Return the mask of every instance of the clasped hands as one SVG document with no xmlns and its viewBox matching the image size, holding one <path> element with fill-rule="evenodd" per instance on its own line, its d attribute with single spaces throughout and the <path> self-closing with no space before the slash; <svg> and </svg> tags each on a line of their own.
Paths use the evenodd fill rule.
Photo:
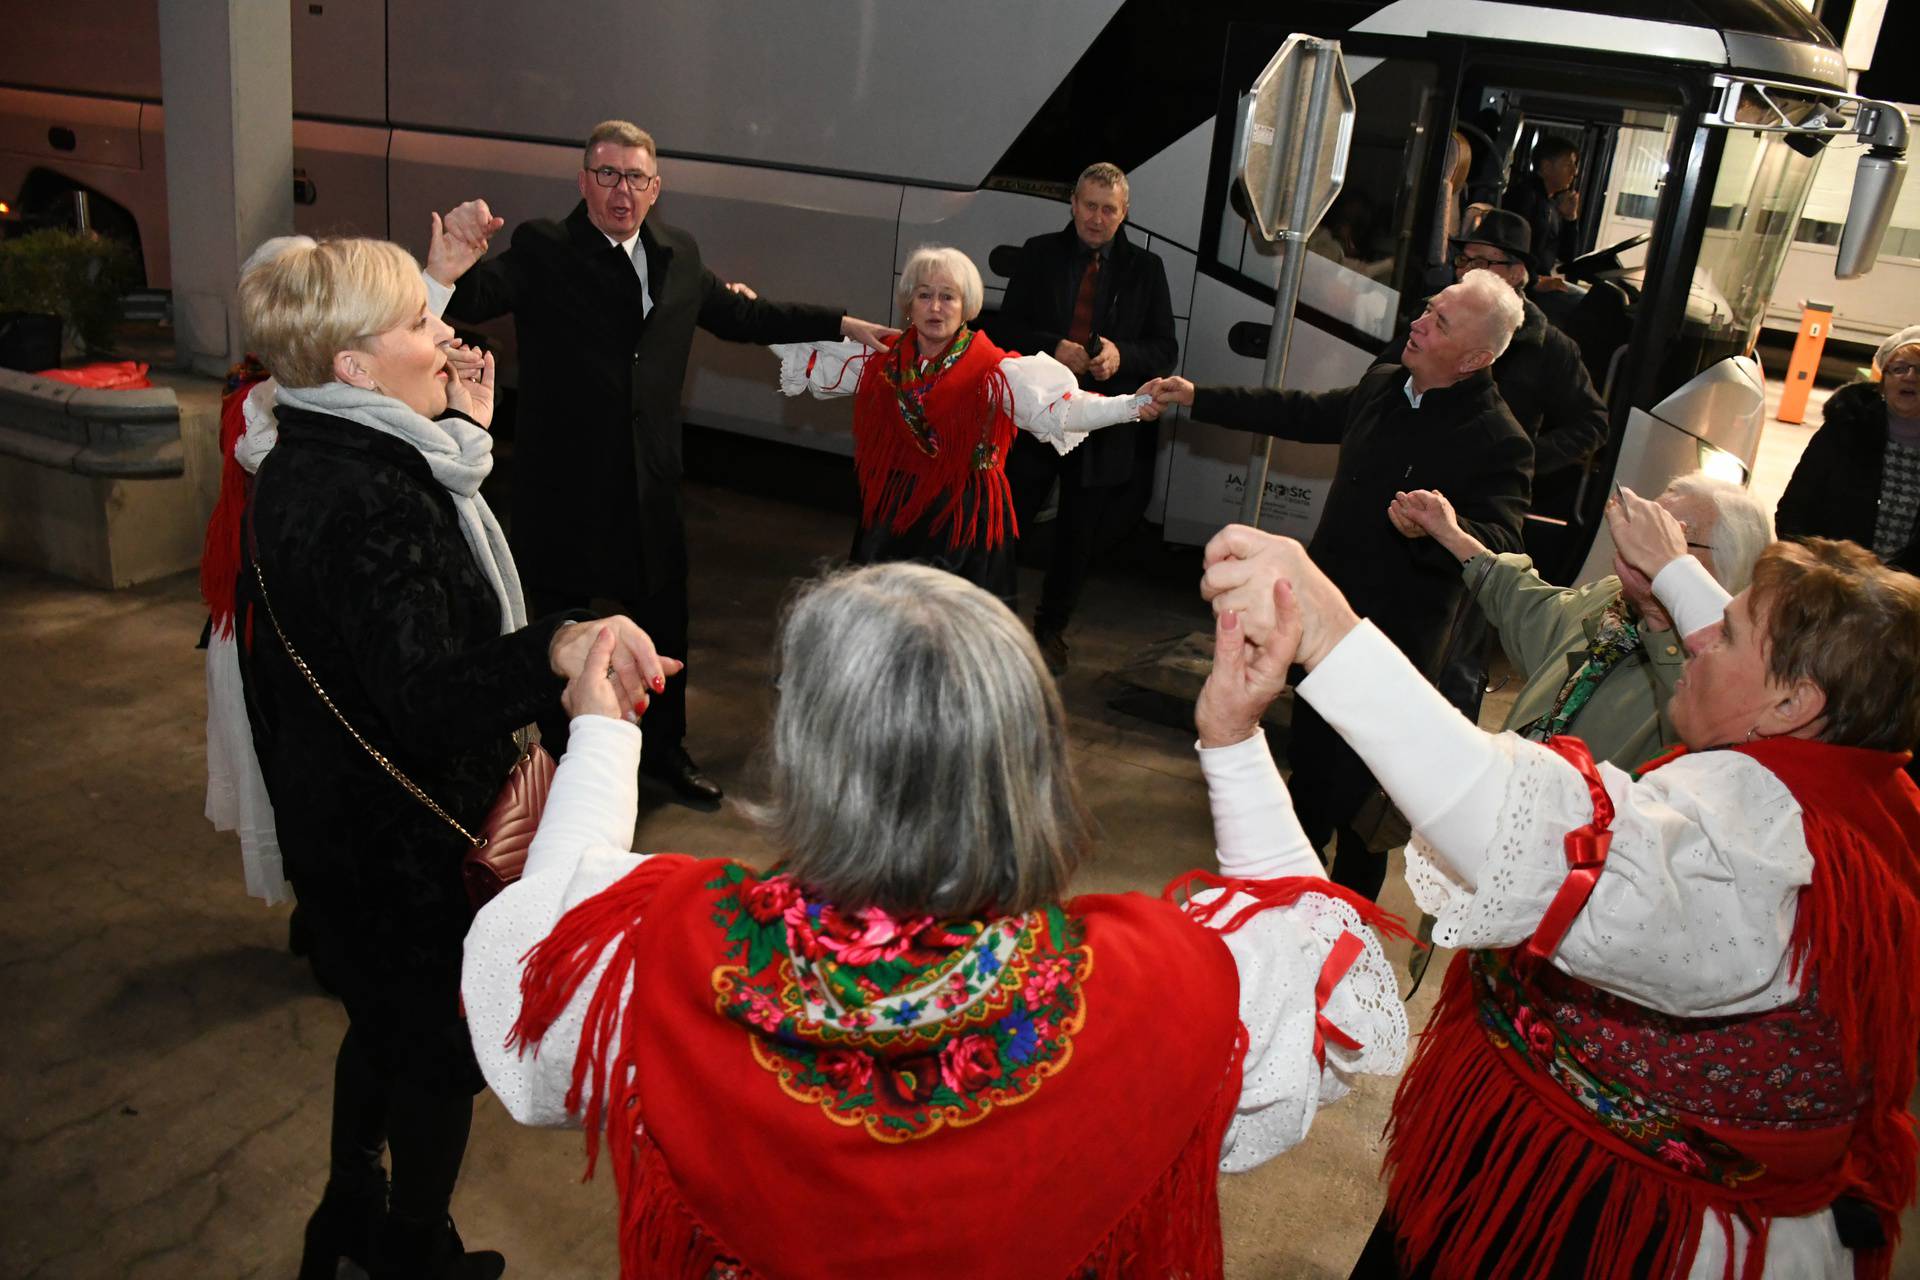
<svg viewBox="0 0 1920 1280">
<path fill-rule="evenodd" d="M 1097 354 L 1090 354 L 1084 345 L 1071 339 L 1062 339 L 1056 346 L 1054 358 L 1078 376 L 1089 376 L 1096 381 L 1104 382 L 1115 376 L 1119 369 L 1121 357 L 1118 348 L 1110 340 L 1101 337 Z"/>
<path fill-rule="evenodd" d="M 684 669 L 683 661 L 658 654 L 649 636 L 625 616 L 616 615 L 558 628 L 549 643 L 550 670 L 569 681 L 560 699 L 570 717 L 593 713 L 638 724 L 653 695 L 664 689 L 666 679 Z"/>
<path fill-rule="evenodd" d="M 1214 668 L 1196 703 L 1195 721 L 1202 747 L 1222 747 L 1246 740 L 1258 731 L 1261 715 L 1285 687 L 1288 670 L 1296 661 L 1312 671 L 1360 621 L 1338 588 L 1314 565 L 1299 541 L 1238 524 L 1225 527 L 1207 545 L 1201 591 L 1216 615 Z"/>
</svg>

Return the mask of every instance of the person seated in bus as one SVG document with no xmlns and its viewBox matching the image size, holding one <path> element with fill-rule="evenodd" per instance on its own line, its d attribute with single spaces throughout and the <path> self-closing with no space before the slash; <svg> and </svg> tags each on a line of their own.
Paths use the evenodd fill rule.
<svg viewBox="0 0 1920 1280">
<path fill-rule="evenodd" d="M 1782 536 L 1846 538 L 1874 551 L 1883 561 L 1906 572 L 1920 574 L 1920 390 L 1920 326 L 1910 326 L 1892 335 L 1877 349 L 1872 362 L 1875 379 L 1856 382 L 1836 390 L 1826 402 L 1822 425 L 1809 441 L 1776 508 L 1776 522 Z"/>
<path fill-rule="evenodd" d="M 1556 272 L 1560 264 L 1577 255 L 1581 197 L 1577 185 L 1580 152 L 1570 140 L 1554 135 L 1542 135 L 1532 149 L 1533 171 L 1509 188 L 1501 204 L 1524 219 L 1531 230 L 1531 251 L 1527 256 L 1535 293 L 1566 292 L 1569 283 Z"/>
<path fill-rule="evenodd" d="M 1535 742 L 1563 733 L 1577 733 L 1597 757 L 1625 769 L 1635 768 L 1678 742 L 1667 708 L 1687 657 L 1686 641 L 1654 594 L 1651 583 L 1616 551 L 1613 574 L 1578 588 L 1558 588 L 1543 581 L 1526 555 L 1494 554 L 1461 525 L 1445 495 L 1430 489 L 1397 494 L 1388 516 L 1408 537 L 1431 537 L 1458 561 L 1479 608 L 1496 629 L 1509 661 L 1525 680 L 1503 728 Z M 1729 594 L 1738 594 L 1750 581 L 1754 562 L 1775 537 L 1767 512 L 1745 487 L 1695 472 L 1673 479 L 1656 501 L 1679 521 L 1692 553 Z"/>
<path fill-rule="evenodd" d="M 1652 582 L 1680 629 L 1704 634 L 1670 707 L 1684 749 L 1630 773 L 1594 759 L 1577 736 L 1537 743 L 1480 730 L 1449 708 L 1291 541 L 1235 525 L 1214 538 L 1202 587 L 1217 612 L 1236 612 L 1249 638 L 1294 630 L 1307 676 L 1296 689 L 1363 755 L 1414 827 L 1406 877 L 1418 904 L 1439 916 L 1435 942 L 1460 948 L 1396 1096 L 1387 1142 L 1387 1208 L 1351 1275 L 1454 1280 L 1717 1278 L 1760 1280 L 1886 1280 L 1916 1183 L 1911 1097 L 1920 1022 L 1920 793 L 1900 771 L 1920 724 L 1920 583 L 1846 542 L 1773 543 L 1757 562 L 1750 587 L 1732 599 L 1687 555 L 1686 535 L 1660 506 L 1628 494 L 1608 513 L 1624 557 Z"/>
<path fill-rule="evenodd" d="M 1164 265 L 1158 255 L 1128 240 L 1124 227 L 1130 205 L 1127 177 L 1116 165 L 1101 163 L 1086 167 L 1074 185 L 1069 225 L 1025 241 L 993 324 L 994 337 L 1008 349 L 1049 353 L 1073 372 L 1085 390 L 1116 394 L 1174 370 L 1179 348 Z M 1103 432 L 1066 456 L 1026 432 L 1015 437 L 1007 466 L 1018 522 L 1029 529 L 1056 481 L 1060 487 L 1052 550 L 1032 626 L 1050 670 L 1060 675 L 1069 661 L 1065 632 L 1087 580 L 1103 528 L 1128 515 L 1128 494 L 1145 492 L 1133 479 L 1151 473 L 1157 430 L 1117 428 Z"/>
<path fill-rule="evenodd" d="M 1468 222 L 1466 231 L 1452 243 L 1451 274 L 1455 282 L 1482 270 L 1511 286 L 1522 299 L 1524 320 L 1506 350 L 1490 368 L 1494 382 L 1513 416 L 1534 441 L 1536 494 L 1541 481 L 1583 467 L 1607 438 L 1607 411 L 1583 364 L 1579 348 L 1525 294 L 1532 232 L 1522 218 L 1510 211 L 1489 209 Z M 1380 363 L 1400 364 L 1407 336 L 1403 331 L 1378 357 Z"/>
<path fill-rule="evenodd" d="M 1195 707 L 1199 762 L 1212 803 L 1219 870 L 1182 874 L 1163 895 L 1067 893 L 1091 846 L 1060 695 L 1027 628 L 987 591 L 924 565 L 890 564 L 841 571 L 807 585 L 789 609 L 770 658 L 777 690 L 764 801 L 749 810 L 778 861 L 634 853 L 635 767 L 643 736 L 597 669 L 572 680 L 564 695 L 574 726 L 521 879 L 482 910 L 467 940 L 463 994 L 477 1055 L 502 1104 L 521 1124 L 585 1126 L 589 1159 L 604 1140 L 619 1201 L 620 1274 L 629 1280 L 1174 1277 L 1221 1280 L 1223 1261 L 1217 1173 L 1252 1170 L 1303 1140 L 1321 1108 L 1346 1095 L 1356 1074 L 1393 1075 L 1405 1056 L 1407 1018 L 1375 930 L 1399 932 L 1393 918 L 1329 884 L 1301 833 L 1259 726 L 1292 661 L 1285 636 L 1251 650 L 1231 618 L 1217 624 L 1214 667 Z"/>
<path fill-rule="evenodd" d="M 1094 429 L 1139 419 L 1138 399 L 1082 391 L 1075 372 L 1047 353 L 1025 356 L 1001 348 L 971 324 L 983 307 L 984 287 L 976 265 L 956 248 L 923 244 L 908 258 L 897 285 L 896 303 L 909 328 L 876 353 L 857 341 L 774 344 L 781 392 L 790 396 L 808 392 L 820 399 L 853 394 L 854 455 L 862 510 L 849 557 L 854 565 L 906 560 L 931 564 L 980 585 L 1017 609 L 1014 546 L 1019 531 L 1005 466 L 1017 432 L 1029 432 L 1062 457 L 1083 443 Z"/>
<path fill-rule="evenodd" d="M 1465 597 L 1458 563 L 1430 539 L 1407 539 L 1388 519 L 1395 494 L 1415 487 L 1445 491 L 1474 537 L 1495 551 L 1518 552 L 1530 494 L 1533 446 L 1499 395 L 1488 368 L 1506 351 L 1525 314 L 1516 292 L 1486 272 L 1476 271 L 1436 295 L 1412 328 L 1400 365 L 1375 365 L 1351 388 L 1320 392 L 1258 388 L 1197 388 L 1185 378 L 1165 378 L 1144 388 L 1160 405 L 1185 404 L 1199 421 L 1301 441 L 1341 446 L 1312 545 L 1316 560 L 1430 680 L 1442 667 L 1451 623 Z M 1319 848 L 1338 833 L 1333 878 L 1370 898 L 1377 896 L 1385 877 L 1388 841 L 1363 834 L 1357 819 L 1378 791 L 1372 775 L 1310 707 L 1295 703 L 1289 749 L 1302 823 Z"/>
</svg>

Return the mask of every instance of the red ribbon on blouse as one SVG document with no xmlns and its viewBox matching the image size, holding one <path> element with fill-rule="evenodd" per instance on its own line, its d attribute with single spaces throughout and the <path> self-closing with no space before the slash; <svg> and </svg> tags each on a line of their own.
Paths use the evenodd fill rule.
<svg viewBox="0 0 1920 1280">
<path fill-rule="evenodd" d="M 1568 832 L 1564 839 L 1564 850 L 1569 872 L 1532 936 L 1521 949 L 1524 955 L 1543 960 L 1551 958 L 1590 897 L 1604 867 L 1613 834 L 1609 829 L 1615 810 L 1586 743 L 1574 736 L 1557 735 L 1543 744 L 1576 768 L 1587 784 L 1594 808 L 1593 822 Z"/>
<path fill-rule="evenodd" d="M 1324 1009 L 1333 992 L 1365 950 L 1362 940 L 1350 931 L 1343 930 L 1323 963 L 1315 988 L 1315 1028 L 1312 1048 L 1317 1062 L 1323 1069 L 1325 1065 L 1326 1044 L 1328 1040 L 1348 1050 L 1359 1050 L 1363 1044 L 1325 1017 Z"/>
</svg>

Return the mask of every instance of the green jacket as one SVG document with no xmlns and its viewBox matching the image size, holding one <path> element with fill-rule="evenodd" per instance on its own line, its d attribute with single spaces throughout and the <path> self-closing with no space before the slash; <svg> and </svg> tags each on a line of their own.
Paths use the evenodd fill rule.
<svg viewBox="0 0 1920 1280">
<path fill-rule="evenodd" d="M 1510 663 L 1527 679 L 1504 726 L 1511 731 L 1549 712 L 1564 681 L 1585 659 L 1586 649 L 1605 609 L 1621 594 L 1620 579 L 1611 575 L 1584 587 L 1563 589 L 1545 583 L 1524 554 L 1482 554 L 1462 566 L 1468 588 L 1487 572 L 1476 598 L 1497 633 Z M 1679 741 L 1665 712 L 1686 658 L 1680 637 L 1669 631 L 1642 630 L 1643 652 L 1626 659 L 1609 674 L 1568 727 L 1587 744 L 1595 756 L 1625 769 L 1635 768 Z"/>
</svg>

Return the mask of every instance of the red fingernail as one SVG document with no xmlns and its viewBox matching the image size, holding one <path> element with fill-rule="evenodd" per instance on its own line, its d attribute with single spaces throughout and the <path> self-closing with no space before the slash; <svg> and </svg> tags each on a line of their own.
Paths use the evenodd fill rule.
<svg viewBox="0 0 1920 1280">
<path fill-rule="evenodd" d="M 664 690 L 665 680 L 665 676 L 655 676 L 651 682 L 653 688 L 656 692 L 660 692 Z"/>
</svg>

